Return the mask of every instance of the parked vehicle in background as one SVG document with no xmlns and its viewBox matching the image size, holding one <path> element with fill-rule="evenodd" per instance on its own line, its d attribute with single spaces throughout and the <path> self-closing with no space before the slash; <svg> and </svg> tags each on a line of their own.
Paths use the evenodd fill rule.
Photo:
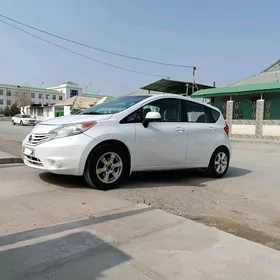
<svg viewBox="0 0 280 280">
<path fill-rule="evenodd" d="M 14 116 L 13 116 L 11 121 L 13 125 L 14 125 L 18 124 L 22 126 L 25 125 L 33 125 L 33 127 L 36 123 L 36 119 L 33 117 L 29 115 L 23 114 L 18 114 Z"/>
<path fill-rule="evenodd" d="M 59 174 L 65 174 L 83 176 L 90 186 L 103 190 L 114 188 L 134 171 L 143 171 L 181 169 L 190 168 L 205 168 L 211 177 L 219 178 L 225 176 L 229 165 L 231 150 L 228 134 L 228 127 L 220 111 L 214 107 L 187 97 L 167 94 L 143 95 L 137 95 L 123 96 L 89 108 L 78 115 L 59 117 L 42 122 L 36 126 L 23 142 L 24 161 L 26 165 Z"/>
<path fill-rule="evenodd" d="M 4 114 L 0 114 L 0 117 L 4 117 Z"/>
</svg>

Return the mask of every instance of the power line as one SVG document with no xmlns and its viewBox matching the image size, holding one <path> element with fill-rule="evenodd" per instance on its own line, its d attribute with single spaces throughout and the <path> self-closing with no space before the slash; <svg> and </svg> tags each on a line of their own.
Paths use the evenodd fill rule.
<svg viewBox="0 0 280 280">
<path fill-rule="evenodd" d="M 1 22 L 12 27 L 29 35 L 40 40 L 64 50 L 82 57 L 86 58 L 104 65 L 112 67 L 123 70 L 129 72 L 140 74 L 148 76 L 151 76 L 163 78 L 166 77 L 161 75 L 149 73 L 133 70 L 128 68 L 121 67 L 117 65 L 116 65 L 101 61 L 83 54 L 77 52 L 62 46 L 55 43 L 49 41 L 38 36 L 20 28 L 4 21 L 0 19 L 0 23 Z"/>
<path fill-rule="evenodd" d="M 137 57 L 122 54 L 110 51 L 100 48 L 95 47 L 73 40 L 54 34 L 49 32 L 21 22 L 6 16 L 0 14 L 0 17 L 7 19 L 16 23 L 32 29 L 37 31 L 57 38 L 71 43 L 75 44 L 102 52 L 109 54 L 126 58 L 144 62 L 174 67 L 189 68 L 194 68 L 194 66 L 186 65 L 175 64 L 167 63 L 151 60 L 149 60 Z"/>
</svg>

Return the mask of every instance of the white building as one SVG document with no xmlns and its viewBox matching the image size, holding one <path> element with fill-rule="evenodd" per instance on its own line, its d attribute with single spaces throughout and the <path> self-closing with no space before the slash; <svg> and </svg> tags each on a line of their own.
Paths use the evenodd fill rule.
<svg viewBox="0 0 280 280">
<path fill-rule="evenodd" d="M 50 89 L 55 90 L 60 92 L 64 94 L 65 98 L 63 99 L 68 99 L 78 95 L 81 95 L 82 93 L 82 88 L 77 84 L 73 82 L 69 81 L 65 83 L 55 87 L 51 87 L 47 89 Z"/>
<path fill-rule="evenodd" d="M 25 86 L 15 85 L 0 84 L 0 108 L 10 107 L 12 104 L 17 103 L 21 107 L 28 105 L 31 105 L 29 110 L 32 110 L 32 107 L 37 108 L 41 106 L 48 106 L 52 105 L 76 95 L 81 95 L 82 91 L 78 84 L 71 82 L 67 82 L 58 86 L 49 88 L 37 88 Z M 31 112 L 28 113 L 32 114 Z"/>
</svg>

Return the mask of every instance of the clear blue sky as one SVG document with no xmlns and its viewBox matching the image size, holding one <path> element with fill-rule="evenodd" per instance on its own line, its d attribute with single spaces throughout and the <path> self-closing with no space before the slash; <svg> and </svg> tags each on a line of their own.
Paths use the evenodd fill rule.
<svg viewBox="0 0 280 280">
<path fill-rule="evenodd" d="M 261 71 L 280 58 L 279 16 L 280 0 L 241 0 L 230 1 L 222 0 L 198 0 L 194 1 L 184 0 L 62 0 L 35 1 L 31 0 L 10 0 L 1 2 L 1 13 L 28 24 L 69 38 L 112 51 L 170 63 L 197 65 L 197 82 L 211 84 L 215 80 L 218 87 L 226 85 Z M 47 44 L 11 28 L 0 22 L 0 53 L 1 69 L 0 83 L 17 84 L 38 87 L 43 80 L 46 86 L 53 86 L 68 80 L 75 81 L 85 88 L 88 83 L 92 82 L 88 92 L 100 90 L 102 94 L 119 95 L 135 91 L 158 78 L 130 73 L 108 67 L 74 55 Z M 45 38 L 77 51 L 104 61 L 140 71 L 160 74 L 171 77 L 172 79 L 191 80 L 191 70 L 167 67 L 137 62 L 108 55 L 80 47 L 37 33 Z"/>
</svg>

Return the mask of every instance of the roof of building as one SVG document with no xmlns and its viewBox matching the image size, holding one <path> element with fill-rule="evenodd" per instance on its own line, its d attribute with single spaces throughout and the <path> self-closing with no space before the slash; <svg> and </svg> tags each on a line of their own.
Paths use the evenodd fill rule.
<svg viewBox="0 0 280 280">
<path fill-rule="evenodd" d="M 100 98 L 96 98 L 90 97 L 80 96 L 78 95 L 60 102 L 55 104 L 55 106 L 72 106 L 73 108 L 80 109 L 85 109 L 97 103 Z"/>
<path fill-rule="evenodd" d="M 82 93 L 82 96 L 91 97 L 96 98 L 100 98 L 98 99 L 105 97 L 107 97 L 108 99 L 112 99 L 117 97 L 105 95 L 101 95 L 88 93 Z"/>
<path fill-rule="evenodd" d="M 277 60 L 277 61 L 261 72 L 243 80 L 242 80 L 230 85 L 231 86 L 235 86 L 253 84 L 273 83 L 280 81 L 280 60 Z"/>
<path fill-rule="evenodd" d="M 196 97 L 206 97 L 225 96 L 229 96 L 253 94 L 275 93 L 280 92 L 280 82 L 276 82 L 274 83 L 252 84 L 247 85 L 233 86 L 217 88 L 202 90 L 196 92 L 191 96 Z"/>
<path fill-rule="evenodd" d="M 145 86 L 140 89 L 144 90 L 155 91 L 160 92 L 178 94 L 186 94 L 187 90 L 188 91 L 188 95 L 191 95 L 193 86 L 194 84 L 194 91 L 202 89 L 206 89 L 211 88 L 213 87 L 211 86 L 200 84 L 196 84 L 198 83 L 193 84 L 193 82 L 179 81 L 172 80 L 166 79 L 161 79 L 157 81 Z"/>
<path fill-rule="evenodd" d="M 79 85 L 77 83 L 70 81 L 66 81 L 68 82 L 61 83 L 64 84 L 77 85 Z"/>
<path fill-rule="evenodd" d="M 58 93 L 58 91 L 53 89 L 39 88 L 31 87 L 27 86 L 13 85 L 4 84 L 0 84 L 0 88 L 17 89 L 32 91 L 38 91 L 49 92 Z"/>
</svg>

